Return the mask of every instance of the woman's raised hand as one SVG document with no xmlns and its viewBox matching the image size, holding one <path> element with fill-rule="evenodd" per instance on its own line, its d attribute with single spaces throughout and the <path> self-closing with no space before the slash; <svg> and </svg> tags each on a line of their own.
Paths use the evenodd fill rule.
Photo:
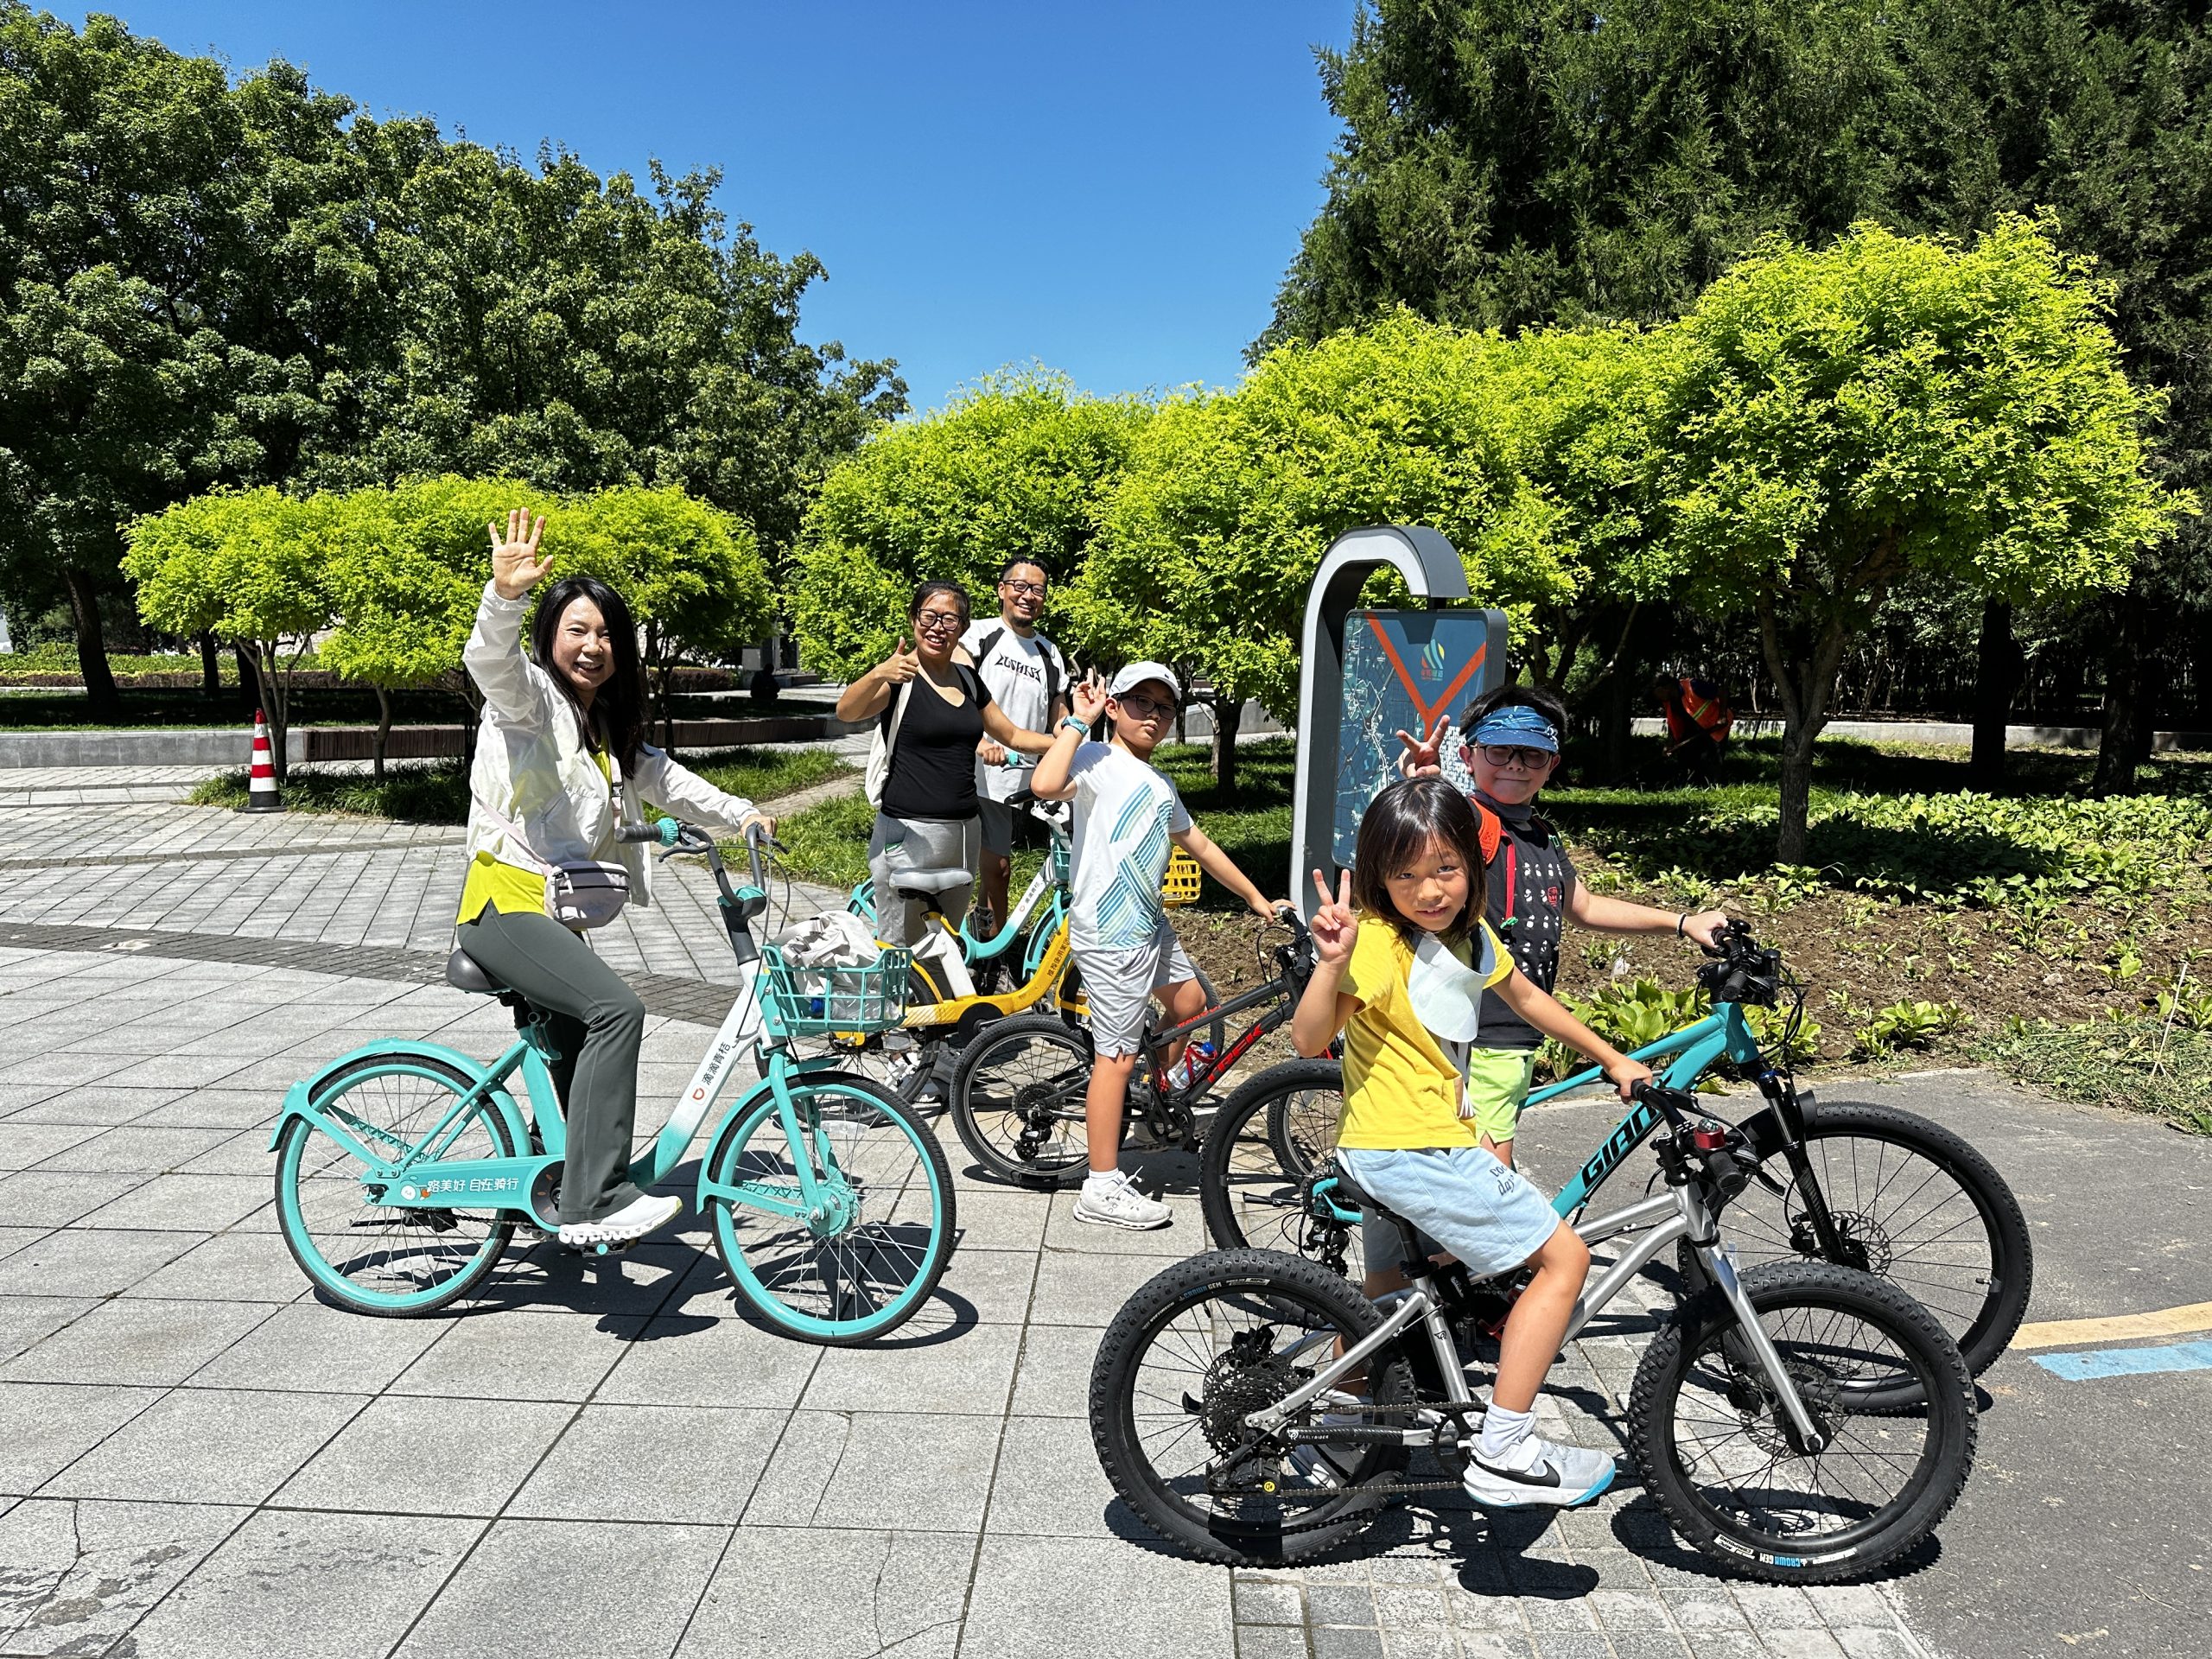
<svg viewBox="0 0 2212 1659">
<path fill-rule="evenodd" d="M 1075 717 L 1087 726 L 1094 724 L 1104 712 L 1108 696 L 1106 682 L 1095 672 L 1071 688 L 1071 707 Z"/>
<path fill-rule="evenodd" d="M 920 671 L 921 659 L 918 652 L 902 635 L 891 656 L 880 664 L 876 671 L 890 686 L 900 686 L 910 681 Z"/>
<path fill-rule="evenodd" d="M 1339 968 L 1351 955 L 1357 931 L 1357 918 L 1352 908 L 1350 872 L 1343 873 L 1338 891 L 1333 896 L 1322 871 L 1314 870 L 1313 879 L 1321 903 L 1307 924 L 1320 963 Z"/>
<path fill-rule="evenodd" d="M 544 525 L 543 515 L 532 516 L 525 510 L 511 510 L 504 537 L 496 519 L 486 525 L 492 546 L 493 584 L 502 599 L 520 600 L 550 569 L 551 556 L 539 556 L 538 551 Z"/>
<path fill-rule="evenodd" d="M 1399 760 L 1398 768 L 1402 777 L 1416 777 L 1440 774 L 1440 757 L 1442 737 L 1449 720 L 1448 712 L 1439 711 L 1424 738 L 1418 739 L 1402 728 L 1394 734 L 1406 750 Z"/>
</svg>

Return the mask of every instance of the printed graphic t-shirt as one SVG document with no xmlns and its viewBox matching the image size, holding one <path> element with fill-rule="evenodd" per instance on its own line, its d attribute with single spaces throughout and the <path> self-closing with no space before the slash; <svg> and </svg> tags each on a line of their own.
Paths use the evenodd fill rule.
<svg viewBox="0 0 2212 1659">
<path fill-rule="evenodd" d="M 976 669 L 995 701 L 1016 727 L 1036 732 L 1048 732 L 1047 677 L 1059 687 L 1065 699 L 1068 680 L 1065 662 L 1056 645 L 1039 633 L 1025 639 L 997 617 L 972 621 L 961 643 L 976 659 Z M 1005 801 L 1026 783 L 1023 767 L 983 766 L 979 771 L 981 793 L 992 800 Z M 982 641 L 998 634 L 987 658 L 979 652 Z"/>
<path fill-rule="evenodd" d="M 1171 779 L 1130 753 L 1105 742 L 1084 741 L 1077 749 L 1070 771 L 1076 787 L 1072 843 L 1071 944 L 1076 949 L 1128 949 L 1148 943 L 1165 919 L 1160 889 L 1172 849 L 1169 836 L 1191 828 L 1193 823 Z"/>
<path fill-rule="evenodd" d="M 1414 1012 L 1406 981 L 1415 954 L 1389 922 L 1372 917 L 1361 919 L 1351 957 L 1339 981 L 1339 990 L 1360 1000 L 1344 1030 L 1344 1103 L 1337 1145 L 1357 1149 L 1413 1150 L 1480 1145 L 1477 1121 L 1458 1116 L 1460 1073 Z M 1485 921 L 1462 947 L 1463 959 L 1491 987 L 1510 973 L 1513 965 Z"/>
<path fill-rule="evenodd" d="M 1561 948 L 1564 911 L 1572 896 L 1577 877 L 1564 845 L 1528 804 L 1504 807 L 1484 796 L 1479 801 L 1499 817 L 1503 834 L 1487 873 L 1486 919 L 1503 942 L 1521 971 L 1540 988 L 1550 993 L 1556 984 Z M 1528 1051 L 1541 1046 L 1541 1036 L 1492 993 L 1484 998 L 1476 1046 L 1484 1048 Z"/>
</svg>

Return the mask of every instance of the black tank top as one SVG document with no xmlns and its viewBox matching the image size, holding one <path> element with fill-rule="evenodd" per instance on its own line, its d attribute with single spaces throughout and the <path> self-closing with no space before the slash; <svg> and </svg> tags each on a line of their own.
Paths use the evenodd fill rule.
<svg viewBox="0 0 2212 1659">
<path fill-rule="evenodd" d="M 976 752 L 985 734 L 982 709 L 992 701 L 990 692 L 973 670 L 963 664 L 954 665 L 967 697 L 958 706 L 948 702 L 922 673 L 914 679 L 893 751 L 881 809 L 893 817 L 954 822 L 976 817 L 980 811 L 975 783 Z M 887 730 L 896 698 L 880 720 Z"/>
</svg>

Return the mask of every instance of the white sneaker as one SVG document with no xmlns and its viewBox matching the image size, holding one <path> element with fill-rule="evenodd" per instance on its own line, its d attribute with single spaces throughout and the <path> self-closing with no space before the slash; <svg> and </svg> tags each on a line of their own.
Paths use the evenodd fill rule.
<svg viewBox="0 0 2212 1659">
<path fill-rule="evenodd" d="M 1170 1206 L 1146 1197 L 1122 1171 L 1105 1175 L 1087 1175 L 1071 1213 L 1077 1222 L 1114 1225 L 1141 1230 L 1168 1226 L 1173 1217 Z"/>
<path fill-rule="evenodd" d="M 1617 1462 L 1610 1453 L 1554 1444 L 1531 1433 L 1498 1459 L 1484 1459 L 1478 1450 L 1471 1457 L 1463 1484 L 1471 1499 L 1483 1508 L 1508 1510 L 1536 1507 L 1573 1508 L 1595 1498 L 1609 1488 L 1617 1474 Z"/>
<path fill-rule="evenodd" d="M 683 1212 L 683 1199 L 673 1195 L 653 1197 L 648 1194 L 597 1222 L 563 1224 L 559 1230 L 559 1243 L 570 1248 L 585 1249 L 631 1243 L 656 1230 Z"/>
</svg>

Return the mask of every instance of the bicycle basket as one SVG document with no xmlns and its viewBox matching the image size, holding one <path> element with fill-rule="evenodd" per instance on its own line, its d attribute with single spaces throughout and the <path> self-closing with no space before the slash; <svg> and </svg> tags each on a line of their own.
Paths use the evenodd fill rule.
<svg viewBox="0 0 2212 1659">
<path fill-rule="evenodd" d="M 771 1036 L 781 1039 L 840 1033 L 880 1031 L 899 1027 L 905 1015 L 912 953 L 902 948 L 885 948 L 874 963 L 804 965 L 790 963 L 779 946 L 770 943 L 760 947 L 763 969 L 759 986 L 763 1026 Z"/>
<path fill-rule="evenodd" d="M 1201 870 L 1196 861 L 1179 848 L 1172 851 L 1160 890 L 1163 900 L 1168 906 L 1187 906 L 1197 902 L 1200 895 Z"/>
</svg>

